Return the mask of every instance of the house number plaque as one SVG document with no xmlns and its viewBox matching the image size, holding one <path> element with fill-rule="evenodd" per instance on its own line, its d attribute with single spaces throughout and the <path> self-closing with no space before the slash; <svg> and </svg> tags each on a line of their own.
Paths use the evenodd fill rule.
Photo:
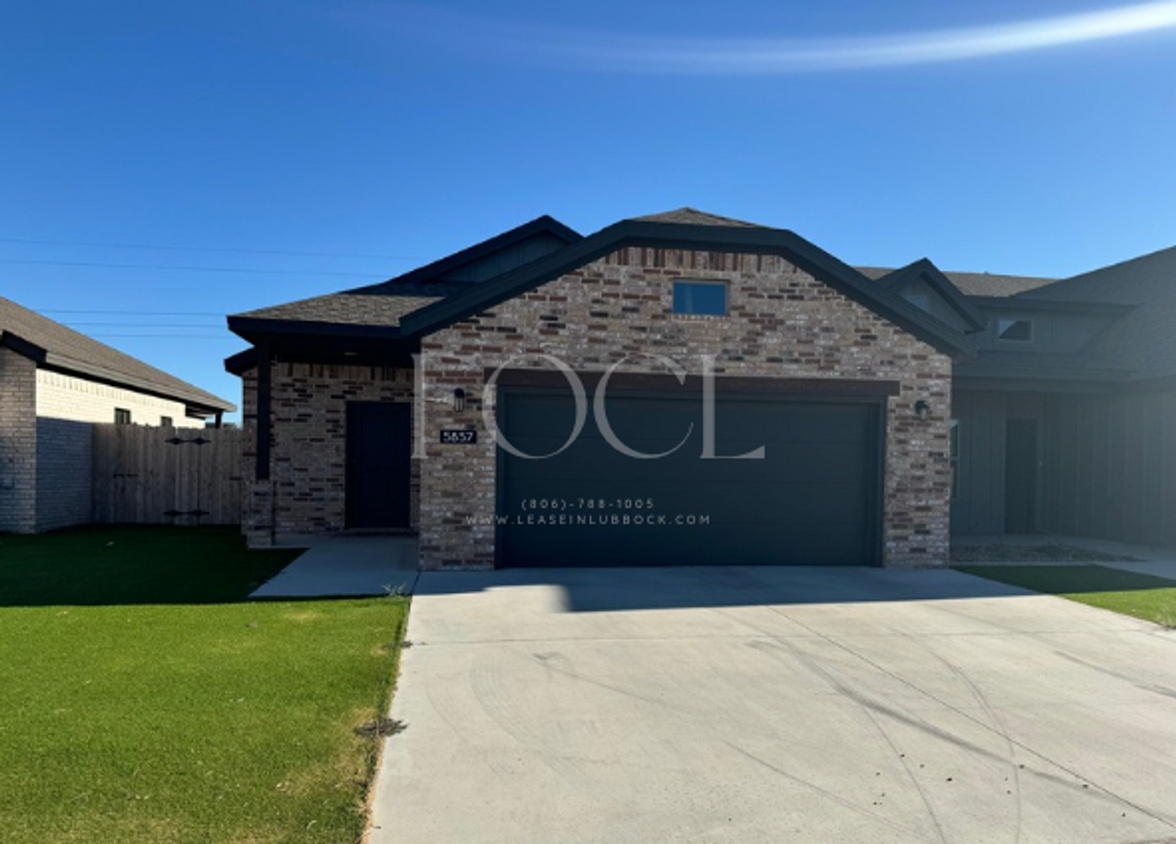
<svg viewBox="0 0 1176 844">
<path fill-rule="evenodd" d="M 477 431 L 470 429 L 446 429 L 440 431 L 440 444 L 458 444 L 465 445 L 477 443 Z"/>
</svg>

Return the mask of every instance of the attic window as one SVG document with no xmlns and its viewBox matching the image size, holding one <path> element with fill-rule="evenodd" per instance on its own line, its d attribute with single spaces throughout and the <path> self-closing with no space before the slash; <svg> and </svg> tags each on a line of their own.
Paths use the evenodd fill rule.
<svg viewBox="0 0 1176 844">
<path fill-rule="evenodd" d="M 722 316 L 728 313 L 727 295 L 729 286 L 723 281 L 699 280 L 676 280 L 673 286 L 673 313 L 687 315 L 699 315 Z"/>
<path fill-rule="evenodd" d="M 910 293 L 903 296 L 907 301 L 921 310 L 928 312 L 930 311 L 930 297 L 925 293 Z"/>
<path fill-rule="evenodd" d="M 1003 318 L 997 320 L 997 340 L 1024 343 L 1033 342 L 1033 322 L 1026 319 L 1017 319 Z"/>
</svg>

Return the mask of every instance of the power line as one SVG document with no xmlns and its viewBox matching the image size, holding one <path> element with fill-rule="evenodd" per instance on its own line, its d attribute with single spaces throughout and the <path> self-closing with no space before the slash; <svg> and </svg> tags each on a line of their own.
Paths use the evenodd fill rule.
<svg viewBox="0 0 1176 844">
<path fill-rule="evenodd" d="M 331 272 L 292 270 L 258 269 L 194 266 L 160 265 L 48 260 L 16 259 L 1 258 L 0 263 L 28 265 L 47 265 L 92 268 L 134 269 L 153 270 L 276 275 L 317 276 L 347 277 L 369 279 L 383 277 L 378 273 Z"/>
<path fill-rule="evenodd" d="M 357 258 L 387 260 L 426 260 L 418 256 L 347 253 L 219 247 L 206 247 L 79 241 L 0 237 L 0 242 L 39 245 L 75 246 L 168 251 L 183 251 L 270 255 L 286 255 L 312 257 Z"/>
<path fill-rule="evenodd" d="M 77 314 L 86 314 L 95 315 L 99 314 L 112 315 L 139 315 L 162 316 L 189 316 L 224 317 L 225 313 L 217 312 L 139 311 L 115 309 L 42 309 L 35 309 L 38 313 Z"/>
<path fill-rule="evenodd" d="M 160 333 L 100 333 L 85 335 L 94 339 L 103 338 L 165 338 L 177 340 L 214 340 L 242 342 L 240 338 L 229 334 L 221 335 L 180 335 Z"/>
<path fill-rule="evenodd" d="M 143 322 L 71 322 L 67 323 L 72 327 L 82 326 L 89 327 L 98 326 L 119 328 L 124 327 L 171 328 L 188 328 L 211 329 L 220 327 L 206 323 L 165 323 Z"/>
</svg>

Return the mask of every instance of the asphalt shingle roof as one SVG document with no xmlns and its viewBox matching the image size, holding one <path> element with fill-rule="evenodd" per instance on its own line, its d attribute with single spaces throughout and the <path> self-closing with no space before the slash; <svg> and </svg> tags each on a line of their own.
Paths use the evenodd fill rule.
<svg viewBox="0 0 1176 844">
<path fill-rule="evenodd" d="M 374 293 L 343 292 L 305 299 L 243 313 L 238 315 L 247 318 L 397 327 L 404 316 L 446 297 L 410 295 L 403 296 Z"/>
<path fill-rule="evenodd" d="M 628 218 L 634 221 L 645 222 L 678 224 L 756 228 L 768 228 L 758 224 L 714 214 L 690 207 L 683 207 L 677 209 L 644 216 Z"/>
<path fill-rule="evenodd" d="M 970 272 L 950 272 L 944 271 L 944 274 L 963 294 L 971 296 L 1007 297 L 1054 284 L 1056 279 L 1036 277 Z M 876 280 L 894 272 L 894 269 L 873 267 L 856 267 L 858 271 L 872 280 Z"/>
<path fill-rule="evenodd" d="M 85 376 L 101 377 L 134 389 L 155 392 L 201 407 L 230 411 L 236 410 L 235 405 L 180 379 L 0 296 L 0 334 L 8 333 L 45 351 L 47 364 Z"/>
</svg>

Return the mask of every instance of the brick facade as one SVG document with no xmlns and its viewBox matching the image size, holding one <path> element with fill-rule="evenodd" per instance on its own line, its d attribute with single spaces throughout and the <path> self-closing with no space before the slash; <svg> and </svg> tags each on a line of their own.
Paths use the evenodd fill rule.
<svg viewBox="0 0 1176 844">
<path fill-rule="evenodd" d="M 615 253 L 424 339 L 426 462 L 421 480 L 421 565 L 426 568 L 490 567 L 493 563 L 496 458 L 492 438 L 482 435 L 476 447 L 444 448 L 433 435 L 442 428 L 475 426 L 485 431 L 479 410 L 485 367 L 497 367 L 516 355 L 543 353 L 560 357 L 576 370 L 603 370 L 626 354 L 656 353 L 672 357 L 697 374 L 701 354 L 715 355 L 717 375 L 898 380 L 902 393 L 888 400 L 884 489 L 884 558 L 887 566 L 941 565 L 947 562 L 950 484 L 949 445 L 951 358 L 776 256 L 628 248 Z M 729 317 L 684 317 L 671 314 L 673 279 L 686 277 L 729 281 Z M 463 414 L 453 412 L 450 396 L 459 385 L 474 397 Z M 930 417 L 917 419 L 913 407 L 919 398 L 930 402 Z M 622 370 L 641 371 L 640 359 Z"/>
<path fill-rule="evenodd" d="M 619 251 L 421 340 L 424 389 L 413 416 L 423 420 L 423 460 L 413 460 L 413 524 L 419 527 L 422 568 L 487 568 L 493 566 L 497 455 L 481 415 L 485 372 L 521 355 L 553 354 L 580 371 L 602 371 L 625 355 L 638 355 L 621 370 L 637 372 L 650 368 L 641 353 L 667 355 L 698 375 L 702 355 L 716 356 L 716 376 L 885 380 L 900 382 L 900 395 L 888 398 L 885 449 L 883 556 L 887 566 L 941 565 L 947 562 L 950 487 L 949 438 L 951 358 L 777 256 L 631 248 Z M 346 404 L 348 400 L 413 401 L 412 371 L 274 362 L 272 372 L 272 473 L 270 482 L 254 481 L 257 400 L 256 369 L 243 374 L 246 430 L 244 531 L 252 545 L 267 545 L 278 535 L 333 532 L 344 528 Z M 684 277 L 729 281 L 729 316 L 688 317 L 671 314 L 672 280 Z M 439 445 L 440 429 L 469 427 L 482 432 L 476 445 L 457 448 Z M 464 413 L 454 411 L 452 397 L 459 386 L 469 395 Z M 930 402 L 930 416 L 918 419 L 913 407 L 919 399 Z M 539 361 L 513 360 L 510 368 L 542 367 Z M 493 414 L 493 391 L 486 410 Z"/>
<path fill-rule="evenodd" d="M 346 403 L 354 401 L 413 402 L 413 371 L 382 367 L 317 365 L 276 361 L 271 369 L 271 480 L 256 481 L 257 372 L 252 369 L 243 375 L 243 420 L 247 443 L 242 466 L 244 498 L 242 531 L 255 548 L 271 544 L 277 538 L 337 532 L 345 528 Z M 413 461 L 411 524 L 418 525 L 419 462 Z"/>
<path fill-rule="evenodd" d="M 94 516 L 93 495 L 93 427 L 90 423 L 50 418 L 37 418 L 36 423 L 36 531 L 47 531 L 91 522 Z"/>
</svg>

